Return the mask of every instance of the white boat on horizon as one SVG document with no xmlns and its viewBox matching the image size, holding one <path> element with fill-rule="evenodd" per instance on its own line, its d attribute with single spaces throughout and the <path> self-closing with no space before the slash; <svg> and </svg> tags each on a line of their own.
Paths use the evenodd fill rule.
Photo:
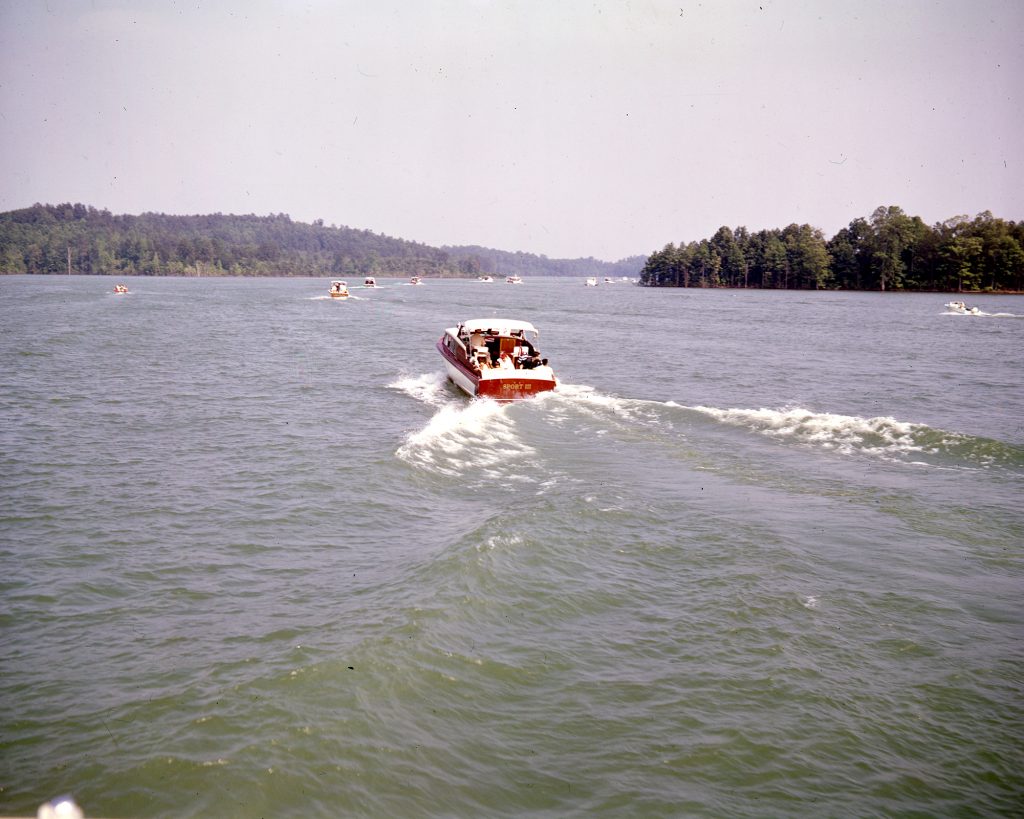
<svg viewBox="0 0 1024 819">
<path fill-rule="evenodd" d="M 585 286 L 594 287 L 598 286 L 597 277 L 587 277 L 585 282 Z"/>
<path fill-rule="evenodd" d="M 477 278 L 477 282 L 489 283 L 493 283 L 493 277 L 489 275 L 482 275 Z"/>
<path fill-rule="evenodd" d="M 364 279 L 364 287 L 376 287 L 376 280 L 372 277 L 368 277 Z"/>
<path fill-rule="evenodd" d="M 349 298 L 350 294 L 347 287 L 347 283 L 343 280 L 332 280 L 329 292 L 330 298 L 336 298 L 345 299 Z"/>
<path fill-rule="evenodd" d="M 487 397 L 503 402 L 532 397 L 540 393 L 554 389 L 556 385 L 555 376 L 546 359 L 541 358 L 535 342 L 540 332 L 530 323 L 525 321 L 495 318 L 469 320 L 445 330 L 435 345 L 444 360 L 448 377 L 457 387 L 472 397 Z"/>
<path fill-rule="evenodd" d="M 506 283 L 513 284 L 522 284 L 523 281 L 521 277 L 516 274 L 506 276 Z"/>
</svg>

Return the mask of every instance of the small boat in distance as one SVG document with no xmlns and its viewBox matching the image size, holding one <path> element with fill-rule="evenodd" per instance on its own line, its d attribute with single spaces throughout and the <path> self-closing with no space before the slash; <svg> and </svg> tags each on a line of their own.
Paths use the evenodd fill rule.
<svg viewBox="0 0 1024 819">
<path fill-rule="evenodd" d="M 128 290 L 127 286 L 123 284 L 115 284 L 113 292 L 116 294 L 127 294 Z"/>
<path fill-rule="evenodd" d="M 604 283 L 607 284 L 614 284 L 615 282 L 614 278 L 609 277 L 605 276 L 607 277 L 604 277 Z"/>
<path fill-rule="evenodd" d="M 541 357 L 536 345 L 538 330 L 530 322 L 496 318 L 466 320 L 457 326 L 445 329 L 436 346 L 444 360 L 448 378 L 458 387 L 472 397 L 487 397 L 503 402 L 532 397 L 540 393 L 554 389 L 556 385 L 555 376 L 546 359 Z"/>
<path fill-rule="evenodd" d="M 944 305 L 949 311 L 966 315 L 979 315 L 981 312 L 977 306 L 968 307 L 963 301 L 951 301 Z"/>
<path fill-rule="evenodd" d="M 342 280 L 332 280 L 329 292 L 330 298 L 338 298 L 345 299 L 349 298 L 349 293 L 346 282 Z"/>
<path fill-rule="evenodd" d="M 594 287 L 598 286 L 597 277 L 587 277 L 585 284 L 585 286 Z"/>
<path fill-rule="evenodd" d="M 372 277 L 367 277 L 364 281 L 364 287 L 376 287 L 376 280 Z"/>
<path fill-rule="evenodd" d="M 492 283 L 494 279 L 489 275 L 482 275 L 477 278 L 477 282 Z"/>
<path fill-rule="evenodd" d="M 421 277 L 417 276 L 412 276 L 409 283 L 412 285 L 421 285 L 422 283 Z"/>
<path fill-rule="evenodd" d="M 514 274 L 506 277 L 506 283 L 513 284 L 521 284 L 523 280 L 516 274 Z"/>
</svg>

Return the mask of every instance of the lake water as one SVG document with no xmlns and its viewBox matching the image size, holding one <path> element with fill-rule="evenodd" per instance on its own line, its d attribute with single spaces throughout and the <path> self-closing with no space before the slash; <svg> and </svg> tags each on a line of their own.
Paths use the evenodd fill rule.
<svg viewBox="0 0 1024 819">
<path fill-rule="evenodd" d="M 304 279 L 128 279 L 129 295 L 114 295 L 112 278 L 0 277 L 0 813 L 31 814 L 46 799 L 71 792 L 90 817 L 502 816 L 773 816 L 1020 815 L 1024 810 L 1024 414 L 1024 298 L 979 296 L 980 317 L 947 314 L 942 294 L 662 290 L 529 277 L 521 286 L 430 280 L 419 288 L 389 279 L 345 302 L 326 299 L 327 281 Z M 434 343 L 446 325 L 489 315 L 532 320 L 561 383 L 557 392 L 511 406 L 467 399 L 446 383 Z"/>
</svg>

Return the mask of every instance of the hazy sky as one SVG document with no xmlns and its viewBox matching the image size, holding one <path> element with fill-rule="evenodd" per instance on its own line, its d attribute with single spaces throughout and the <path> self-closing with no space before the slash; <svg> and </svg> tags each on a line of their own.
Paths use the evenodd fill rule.
<svg viewBox="0 0 1024 819">
<path fill-rule="evenodd" d="M 757 230 L 807 222 L 829 235 L 881 205 L 898 205 L 929 223 L 988 210 L 1005 219 L 1024 220 L 1024 3 L 1019 0 L 726 0 L 618 0 L 484 0 L 242 1 L 0 0 L 0 210 L 71 201 L 125 213 L 289 213 L 294 220 L 345 225 L 436 245 L 471 244 L 564 257 L 591 256 L 612 260 L 710 236 L 723 224 Z"/>
</svg>

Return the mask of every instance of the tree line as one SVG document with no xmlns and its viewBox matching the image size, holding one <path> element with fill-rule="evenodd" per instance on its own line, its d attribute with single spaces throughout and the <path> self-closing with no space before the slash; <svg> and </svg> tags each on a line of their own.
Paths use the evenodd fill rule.
<svg viewBox="0 0 1024 819">
<path fill-rule="evenodd" d="M 641 284 L 650 286 L 791 289 L 837 289 L 895 291 L 1024 291 L 1024 222 L 1005 221 L 986 211 L 973 218 L 958 216 L 932 226 L 894 206 L 876 208 L 870 219 L 858 218 L 827 240 L 821 230 L 805 224 L 751 233 L 745 227 L 721 227 L 711 239 L 668 245 L 649 256 L 641 272 Z"/>
<path fill-rule="evenodd" d="M 507 252 L 479 247 L 436 247 L 342 226 L 295 222 L 286 213 L 265 216 L 220 214 L 183 216 L 154 213 L 119 215 L 79 203 L 37 205 L 0 214 L 0 274 L 73 274 L 177 276 L 291 276 L 339 278 L 369 276 L 475 277 L 483 273 L 532 275 L 637 276 L 645 260 L 641 255 L 614 264 L 595 259 L 560 260 L 532 254 Z"/>
</svg>

